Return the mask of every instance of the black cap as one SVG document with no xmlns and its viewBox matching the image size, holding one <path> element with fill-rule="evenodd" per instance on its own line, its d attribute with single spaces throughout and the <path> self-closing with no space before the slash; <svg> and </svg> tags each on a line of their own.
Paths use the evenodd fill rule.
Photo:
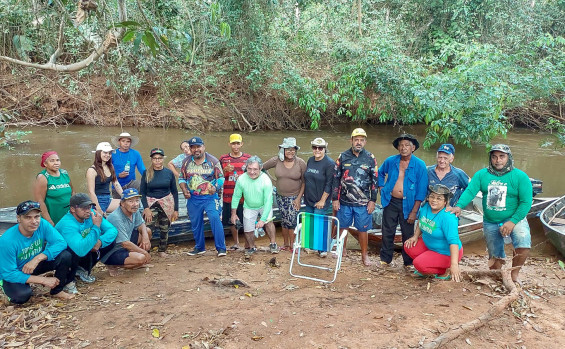
<svg viewBox="0 0 565 349">
<path fill-rule="evenodd" d="M 16 210 L 16 214 L 19 215 L 24 215 L 33 210 L 36 210 L 41 212 L 40 204 L 37 202 L 30 200 L 21 203 L 17 206 Z"/>
<path fill-rule="evenodd" d="M 88 194 L 84 193 L 77 193 L 70 198 L 69 206 L 74 207 L 82 207 L 94 205 Z"/>
<path fill-rule="evenodd" d="M 395 148 L 398 149 L 398 145 L 401 140 L 407 140 L 411 141 L 414 146 L 416 151 L 419 147 L 420 146 L 418 140 L 413 135 L 409 134 L 402 134 L 393 141 L 392 143 Z"/>
<path fill-rule="evenodd" d="M 151 149 L 150 153 L 150 157 L 153 157 L 155 155 L 160 155 L 165 156 L 165 154 L 163 150 L 159 148 L 154 148 L 152 149 Z"/>
</svg>

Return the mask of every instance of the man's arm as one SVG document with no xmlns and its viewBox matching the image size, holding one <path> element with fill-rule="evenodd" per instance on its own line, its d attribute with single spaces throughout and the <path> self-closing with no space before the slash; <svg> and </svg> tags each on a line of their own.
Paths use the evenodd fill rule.
<svg viewBox="0 0 565 349">
<path fill-rule="evenodd" d="M 137 159 L 136 160 L 136 166 L 139 173 L 142 174 L 146 171 L 146 168 L 141 157 L 141 153 L 140 155 L 139 151 L 136 151 L 135 150 Z"/>
<path fill-rule="evenodd" d="M 514 224 L 516 224 L 527 216 L 528 213 L 531 208 L 533 199 L 533 190 L 531 182 L 528 176 L 524 172 L 520 171 L 520 177 L 518 183 L 518 206 L 515 212 L 510 219 Z"/>
<path fill-rule="evenodd" d="M 116 240 L 116 239 L 118 232 L 117 228 L 116 228 L 109 222 L 104 218 L 102 218 L 102 221 L 100 226 L 101 234 L 99 238 L 102 244 L 101 247 L 105 247 L 109 245 Z"/>
</svg>

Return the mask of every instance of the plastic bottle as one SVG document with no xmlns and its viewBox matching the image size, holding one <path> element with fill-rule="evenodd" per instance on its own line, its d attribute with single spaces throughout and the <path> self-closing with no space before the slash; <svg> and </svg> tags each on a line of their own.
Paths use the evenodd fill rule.
<svg viewBox="0 0 565 349">
<path fill-rule="evenodd" d="M 512 242 L 511 236 L 509 234 L 508 236 L 504 236 L 503 238 L 504 244 L 511 244 Z M 499 227 L 502 227 L 503 225 L 503 223 L 499 223 Z"/>
<path fill-rule="evenodd" d="M 255 232 L 254 233 L 256 238 L 262 237 L 266 235 L 265 234 L 264 228 L 255 228 Z M 256 224 L 258 223 L 257 221 Z"/>
<path fill-rule="evenodd" d="M 130 161 L 128 160 L 125 165 L 124 170 L 124 172 L 130 172 L 131 164 L 130 166 Z"/>
</svg>

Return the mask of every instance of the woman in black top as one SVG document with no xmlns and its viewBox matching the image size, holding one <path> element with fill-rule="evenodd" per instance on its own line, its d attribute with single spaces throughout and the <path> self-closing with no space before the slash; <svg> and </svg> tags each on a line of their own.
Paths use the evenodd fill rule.
<svg viewBox="0 0 565 349">
<path fill-rule="evenodd" d="M 95 158 L 92 166 L 86 172 L 87 187 L 90 198 L 96 206 L 96 210 L 99 214 L 104 215 L 113 211 L 119 206 L 120 199 L 112 199 L 110 189 L 110 184 L 113 184 L 119 194 L 122 195 L 122 189 L 117 179 L 111 159 L 113 149 L 109 142 L 102 142 L 97 145 L 95 153 Z"/>
<path fill-rule="evenodd" d="M 164 150 L 157 148 L 150 150 L 151 164 L 143 174 L 141 180 L 140 191 L 142 203 L 144 208 L 143 215 L 145 221 L 153 232 L 157 228 L 160 232 L 159 253 L 164 257 L 168 242 L 168 233 L 171 223 L 175 221 L 178 217 L 178 193 L 175 175 L 170 169 L 164 167 Z"/>
</svg>

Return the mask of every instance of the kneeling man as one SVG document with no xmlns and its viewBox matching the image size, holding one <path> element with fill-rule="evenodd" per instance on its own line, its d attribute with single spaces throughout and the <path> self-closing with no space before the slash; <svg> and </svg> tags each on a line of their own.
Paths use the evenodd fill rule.
<svg viewBox="0 0 565 349">
<path fill-rule="evenodd" d="M 106 219 L 119 231 L 113 249 L 106 254 L 101 260 L 105 264 L 109 266 L 120 266 L 129 269 L 140 267 L 152 260 L 149 253 L 151 246 L 150 240 L 151 234 L 151 230 L 147 228 L 141 214 L 138 210 L 141 196 L 136 189 L 130 188 L 123 191 L 119 209 L 115 210 Z M 110 274 L 115 275 L 115 269 L 110 268 Z"/>
<path fill-rule="evenodd" d="M 50 294 L 55 297 L 63 299 L 70 299 L 75 296 L 67 293 L 62 289 L 74 279 L 74 273 L 71 273 L 71 255 L 66 249 L 66 242 L 59 233 L 46 220 L 41 218 L 41 211 L 39 203 L 32 201 L 25 201 L 18 205 L 16 211 L 18 224 L 7 230 L 0 238 L 0 287 L 12 303 L 23 304 L 29 300 L 32 294 L 32 290 L 29 284 L 41 284 L 51 289 Z M 38 275 L 55 270 L 54 277 L 47 277 Z"/>
</svg>

